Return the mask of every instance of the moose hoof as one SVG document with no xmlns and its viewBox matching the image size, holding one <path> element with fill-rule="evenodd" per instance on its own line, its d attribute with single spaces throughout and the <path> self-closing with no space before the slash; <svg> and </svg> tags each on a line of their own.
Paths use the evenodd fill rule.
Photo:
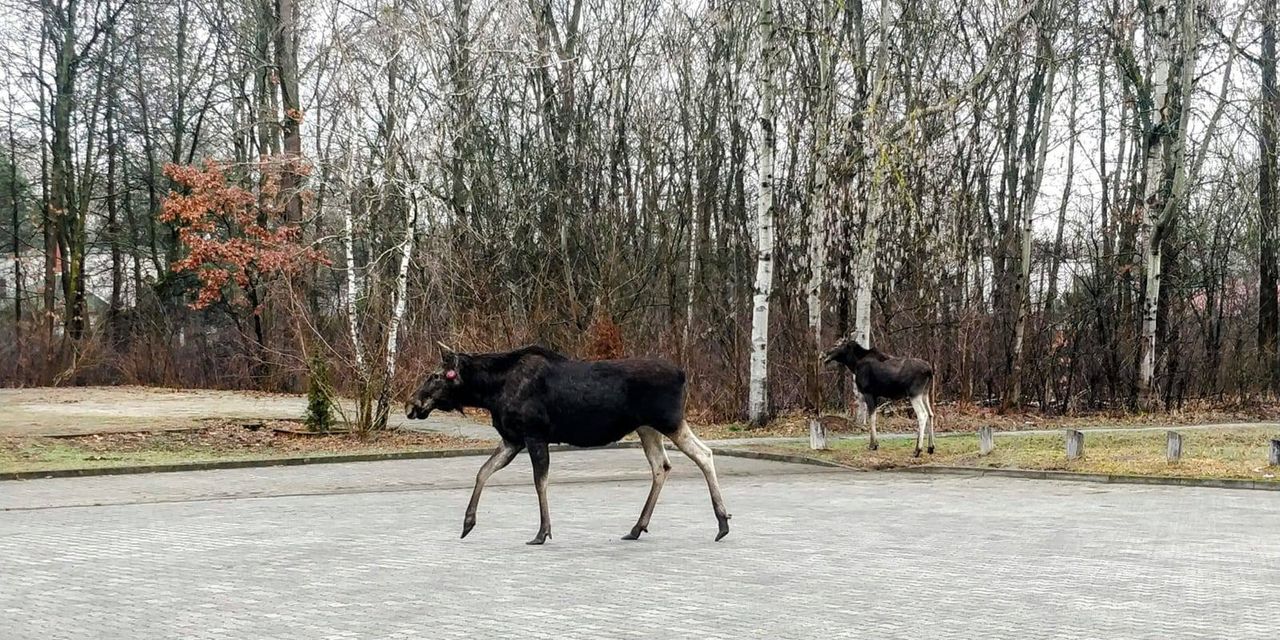
<svg viewBox="0 0 1280 640">
<path fill-rule="evenodd" d="M 873 451 L 878 450 L 879 446 L 877 441 L 873 441 L 868 444 L 868 449 Z"/>
<path fill-rule="evenodd" d="M 460 538 L 464 538 L 471 532 L 475 525 L 475 519 L 468 519 L 464 521 L 463 529 Z"/>
<path fill-rule="evenodd" d="M 623 536 L 621 540 L 630 540 L 628 541 L 639 540 L 641 533 L 647 533 L 647 527 L 634 527 L 631 532 Z"/>
<path fill-rule="evenodd" d="M 927 449 L 927 453 L 931 455 L 935 453 L 935 447 L 931 445 Z"/>
<path fill-rule="evenodd" d="M 540 545 L 544 544 L 545 540 L 551 537 L 550 532 L 540 532 L 535 536 L 536 537 L 525 544 L 530 545 Z"/>
<path fill-rule="evenodd" d="M 719 519 L 719 529 L 715 541 L 719 541 L 729 534 L 729 528 L 728 521 L 730 516 L 726 515 L 725 517 Z"/>
<path fill-rule="evenodd" d="M 914 458 L 918 458 L 920 457 L 922 452 L 921 449 L 917 448 L 913 451 L 912 457 Z"/>
</svg>

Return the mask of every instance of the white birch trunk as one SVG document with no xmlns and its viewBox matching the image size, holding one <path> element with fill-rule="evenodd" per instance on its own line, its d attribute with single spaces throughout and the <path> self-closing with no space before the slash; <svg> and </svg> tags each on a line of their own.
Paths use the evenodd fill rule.
<svg viewBox="0 0 1280 640">
<path fill-rule="evenodd" d="M 866 214 L 861 231 L 858 254 L 852 338 L 864 347 L 871 347 L 871 310 L 875 280 L 876 256 L 883 196 L 882 191 L 889 163 L 885 126 L 886 109 L 881 103 L 888 94 L 888 43 L 890 4 L 887 0 L 881 0 L 879 11 L 879 41 L 875 59 L 876 70 L 872 94 L 869 101 L 867 119 L 870 124 L 864 144 L 870 153 L 871 174 L 866 206 Z M 858 417 L 864 417 L 865 408 L 858 398 Z"/>
<path fill-rule="evenodd" d="M 405 237 L 402 244 L 402 254 L 396 277 L 394 305 L 388 326 L 386 348 L 386 363 L 385 368 L 388 380 L 393 378 L 396 372 L 396 358 L 398 351 L 398 329 L 404 314 L 407 302 L 407 275 L 409 266 L 412 260 L 419 203 L 416 195 L 406 220 Z"/>
<path fill-rule="evenodd" d="M 695 199 L 690 215 L 689 262 L 686 278 L 686 288 L 687 294 L 685 320 L 682 335 L 681 347 L 683 356 L 687 357 L 688 350 L 691 338 L 691 329 L 694 319 L 694 310 L 696 298 L 694 286 L 695 287 L 698 265 L 698 252 L 700 227 L 698 223 L 698 203 Z M 696 184 L 697 180 L 697 172 L 694 168 L 692 182 Z"/>
<path fill-rule="evenodd" d="M 776 97 L 774 91 L 773 65 L 774 51 L 774 12 L 772 0 L 760 0 L 761 66 L 759 83 L 762 103 L 760 119 L 761 147 L 759 165 L 759 188 L 757 218 L 757 263 L 753 301 L 751 355 L 750 359 L 748 416 L 751 424 L 758 426 L 765 424 L 769 419 L 768 388 L 769 300 L 771 295 L 773 274 L 772 255 L 774 246 L 773 213 L 773 157 L 775 142 L 774 121 Z"/>
<path fill-rule="evenodd" d="M 876 265 L 876 248 L 878 244 L 879 224 L 882 202 L 881 192 L 883 177 L 882 172 L 878 165 L 880 158 L 873 160 L 877 165 L 873 172 L 866 205 L 866 214 L 860 239 L 859 251 L 856 266 L 858 273 L 856 277 L 854 318 L 852 336 L 861 346 L 871 348 L 871 315 Z"/>
<path fill-rule="evenodd" d="M 1157 50 L 1153 86 L 1153 113 L 1150 126 L 1164 133 L 1154 139 L 1146 151 L 1146 181 L 1142 223 L 1145 281 L 1140 349 L 1138 389 L 1144 400 L 1150 402 L 1156 363 L 1159 298 L 1162 281 L 1162 242 L 1168 227 L 1175 217 L 1186 189 L 1185 140 L 1190 111 L 1188 107 L 1192 91 L 1196 42 L 1195 7 L 1183 6 L 1180 11 L 1175 3 L 1168 0 L 1158 0 L 1153 7 L 1152 22 Z M 1163 145 L 1170 145 L 1172 168 L 1164 166 Z M 1170 92 L 1176 72 L 1180 92 L 1177 96 Z M 1172 172 L 1171 188 L 1167 191 L 1163 188 L 1164 177 Z"/>
<path fill-rule="evenodd" d="M 384 375 L 376 413 L 375 428 L 382 428 L 386 426 L 389 410 L 390 392 L 396 371 L 396 359 L 398 352 L 398 332 L 407 304 L 407 276 L 414 249 L 415 233 L 419 216 L 418 209 L 422 202 L 422 196 L 416 187 L 411 190 L 410 206 L 407 211 L 405 225 L 405 236 L 401 246 L 401 259 L 396 275 L 392 314 L 388 320 L 385 352 Z"/>
<path fill-rule="evenodd" d="M 362 297 L 354 254 L 354 242 L 353 213 L 348 207 L 344 214 L 344 224 L 345 228 L 344 245 L 346 255 L 347 281 L 347 297 L 346 304 L 349 322 L 349 336 L 352 342 L 357 371 L 362 378 L 366 377 L 367 373 L 363 349 L 360 338 L 360 325 L 357 309 L 358 299 Z"/>
<path fill-rule="evenodd" d="M 354 208 L 355 204 L 352 200 L 354 182 L 352 170 L 355 122 L 348 122 L 349 131 L 346 142 L 348 153 L 342 175 L 348 199 L 347 205 L 344 210 L 344 244 L 346 267 L 346 280 L 347 290 L 346 309 L 348 316 L 348 329 L 356 365 L 357 374 L 363 384 L 367 384 L 368 376 L 361 337 L 358 309 L 358 302 L 363 296 L 357 269 L 354 248 Z"/>
<path fill-rule="evenodd" d="M 1143 258 L 1145 273 L 1145 292 L 1142 310 L 1138 387 L 1140 394 L 1146 396 L 1154 376 L 1156 347 L 1156 325 L 1158 310 L 1161 258 L 1157 221 L 1162 202 L 1164 167 L 1162 149 L 1164 136 L 1151 136 L 1145 155 L 1145 190 L 1142 204 L 1143 210 L 1140 232 L 1143 239 Z M 1170 0 L 1156 0 L 1152 7 L 1153 42 L 1156 48 L 1152 86 L 1152 108 L 1150 127 L 1155 130 L 1163 128 L 1167 122 L 1170 81 L 1173 59 L 1176 54 L 1172 32 L 1174 5 Z"/>
<path fill-rule="evenodd" d="M 830 13 L 835 4 L 828 4 L 829 9 L 824 14 L 824 25 L 820 34 L 821 42 L 819 53 L 819 102 L 815 119 L 815 160 L 813 186 L 810 194 L 809 249 L 809 278 L 807 286 L 808 301 L 808 321 L 815 348 L 820 350 L 822 345 L 822 310 L 821 299 L 827 255 L 826 234 L 828 220 L 829 182 L 828 176 L 830 123 L 834 94 L 832 81 L 832 39 L 827 26 L 834 17 Z"/>
<path fill-rule="evenodd" d="M 827 256 L 826 245 L 827 212 L 829 195 L 828 166 L 829 125 L 833 98 L 832 83 L 832 40 L 828 27 L 834 16 L 830 15 L 835 3 L 829 3 L 823 17 L 824 23 L 820 34 L 818 106 L 815 121 L 815 156 L 813 189 L 810 194 L 809 265 L 809 280 L 807 285 L 808 321 L 813 350 L 809 356 L 809 394 L 813 412 L 810 420 L 811 446 L 816 449 L 826 449 L 826 434 L 820 419 L 822 407 L 820 354 L 822 350 L 822 291 Z"/>
</svg>

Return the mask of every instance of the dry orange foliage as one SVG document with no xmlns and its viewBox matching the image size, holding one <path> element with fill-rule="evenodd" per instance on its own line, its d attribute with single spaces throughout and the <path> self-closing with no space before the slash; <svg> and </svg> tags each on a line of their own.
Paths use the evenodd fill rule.
<svg viewBox="0 0 1280 640">
<path fill-rule="evenodd" d="M 225 171 L 219 163 L 208 160 L 203 167 L 171 164 L 165 165 L 164 174 L 185 190 L 181 193 L 171 191 L 163 203 L 158 219 L 178 226 L 180 243 L 187 249 L 186 256 L 170 265 L 174 272 L 193 272 L 201 283 L 193 308 L 204 308 L 220 300 L 239 306 L 248 306 L 243 291 L 267 280 L 296 273 L 307 264 L 327 261 L 321 250 L 300 242 L 301 232 L 299 225 L 286 221 L 279 186 L 279 177 L 285 163 L 264 159 L 258 167 L 264 178 L 257 193 L 228 182 Z"/>
</svg>

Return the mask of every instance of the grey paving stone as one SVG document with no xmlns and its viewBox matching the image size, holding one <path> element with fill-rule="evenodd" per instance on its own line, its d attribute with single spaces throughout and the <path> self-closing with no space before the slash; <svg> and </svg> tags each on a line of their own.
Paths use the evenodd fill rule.
<svg viewBox="0 0 1280 640">
<path fill-rule="evenodd" d="M 0 582 L 0 636 L 6 640 L 61 638 L 656 638 L 1274 638 L 1271 607 L 1280 578 L 1280 504 L 1270 492 L 1131 486 L 1102 486 L 992 478 L 910 477 L 887 474 L 820 473 L 773 463 L 747 468 L 720 458 L 734 532 L 719 544 L 704 484 L 687 469 L 668 482 L 648 535 L 637 543 L 617 539 L 632 525 L 648 489 L 639 451 L 565 453 L 553 457 L 552 509 L 554 538 L 542 549 L 522 544 L 536 531 L 537 509 L 525 460 L 496 476 L 481 506 L 478 527 L 467 540 L 456 539 L 477 458 L 134 476 L 140 484 L 111 484 L 100 478 L 0 484 Z"/>
</svg>

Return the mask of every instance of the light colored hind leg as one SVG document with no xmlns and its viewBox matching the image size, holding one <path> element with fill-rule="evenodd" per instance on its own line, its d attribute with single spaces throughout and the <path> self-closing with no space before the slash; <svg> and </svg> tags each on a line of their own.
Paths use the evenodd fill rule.
<svg viewBox="0 0 1280 640">
<path fill-rule="evenodd" d="M 645 454 L 651 467 L 652 482 L 650 491 L 639 518 L 629 534 L 623 537 L 624 540 L 635 540 L 639 538 L 641 533 L 646 532 L 653 511 L 670 469 L 670 464 L 662 442 L 662 435 L 657 431 L 649 427 L 640 427 L 637 431 Z"/>
<path fill-rule="evenodd" d="M 918 424 L 916 444 L 913 457 L 920 457 L 923 448 L 928 421 L 928 412 L 924 395 L 912 397 L 911 402 Z M 930 444 L 930 452 L 932 452 L 932 444 Z"/>
<path fill-rule="evenodd" d="M 719 541 L 729 533 L 728 521 L 731 517 L 725 509 L 715 469 L 712 450 L 699 439 L 691 430 L 686 422 L 682 422 L 677 431 L 670 436 L 674 444 L 702 470 L 708 486 L 714 511 L 718 521 L 719 530 L 715 541 Z"/>
<path fill-rule="evenodd" d="M 869 439 L 868 448 L 871 450 L 877 450 L 879 445 L 877 434 L 877 417 L 879 405 L 874 397 L 866 397 L 865 402 L 867 406 L 869 425 Z"/>
<path fill-rule="evenodd" d="M 934 436 L 935 422 L 935 412 L 931 396 L 926 393 L 923 404 L 928 415 L 927 432 L 927 453 L 933 454 L 935 450 Z"/>
</svg>

